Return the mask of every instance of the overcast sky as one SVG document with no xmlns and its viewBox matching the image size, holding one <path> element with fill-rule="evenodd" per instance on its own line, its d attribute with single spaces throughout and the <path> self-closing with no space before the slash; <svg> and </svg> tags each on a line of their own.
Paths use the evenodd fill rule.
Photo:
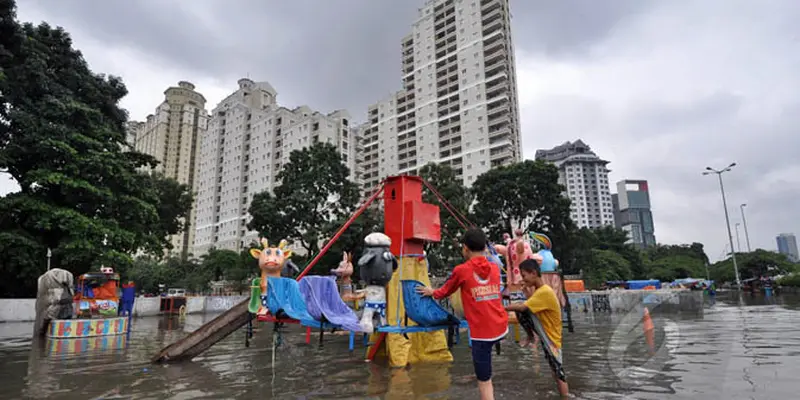
<svg viewBox="0 0 800 400">
<path fill-rule="evenodd" d="M 752 246 L 775 250 L 778 232 L 800 232 L 800 26 L 800 2 L 793 0 L 699 0 L 695 1 L 593 0 L 512 0 L 514 40 L 516 46 L 524 157 L 532 158 L 536 150 L 581 138 L 610 163 L 611 179 L 648 179 L 658 242 L 666 243 L 704 242 L 710 259 L 717 260 L 726 249 L 727 235 L 717 179 L 700 174 L 706 166 L 721 168 L 735 161 L 739 165 L 725 177 L 732 226 L 740 221 L 739 204 L 748 202 L 747 216 Z M 22 21 L 45 21 L 66 28 L 95 71 L 123 76 L 130 93 L 123 102 L 132 119 L 142 119 L 162 101 L 164 89 L 180 80 L 190 80 L 208 98 L 210 108 L 236 88 L 236 79 L 243 77 L 269 81 L 279 93 L 278 102 L 289 107 L 305 104 L 324 112 L 346 107 L 359 122 L 365 120 L 366 106 L 400 88 L 400 39 L 407 34 L 423 0 L 235 0 L 153 1 L 20 0 L 18 14 Z M 13 182 L 0 179 L 0 194 L 13 190 Z M 743 229 L 740 242 L 746 247 Z"/>
</svg>

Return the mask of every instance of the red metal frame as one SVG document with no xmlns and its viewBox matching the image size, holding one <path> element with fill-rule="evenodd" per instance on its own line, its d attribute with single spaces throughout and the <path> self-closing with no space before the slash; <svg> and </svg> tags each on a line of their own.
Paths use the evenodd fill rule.
<svg viewBox="0 0 800 400">
<path fill-rule="evenodd" d="M 327 252 L 344 232 L 367 208 L 380 194 L 384 190 L 385 181 L 381 181 L 376 190 L 352 216 L 340 228 L 336 233 L 325 245 L 315 257 L 296 278 L 297 281 L 304 277 L 310 270 Z"/>
</svg>

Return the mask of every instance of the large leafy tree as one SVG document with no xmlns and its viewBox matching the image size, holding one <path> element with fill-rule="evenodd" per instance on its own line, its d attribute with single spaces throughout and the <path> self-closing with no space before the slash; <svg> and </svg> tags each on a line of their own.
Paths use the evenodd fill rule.
<svg viewBox="0 0 800 400">
<path fill-rule="evenodd" d="M 118 265 L 132 262 L 129 255 L 141 249 L 153 253 L 163 253 L 166 233 L 175 229 L 160 219 L 160 195 L 155 178 L 138 172 L 139 168 L 155 166 L 154 158 L 135 152 L 124 152 L 126 112 L 118 104 L 127 91 L 120 79 L 93 73 L 64 30 L 46 25 L 19 24 L 16 20 L 14 1 L 0 1 L 0 172 L 8 173 L 20 186 L 20 191 L 0 199 L 0 271 L 6 278 L 0 285 L 0 294 L 7 296 L 27 296 L 34 292 L 38 275 L 45 271 L 47 248 L 52 249 L 52 265 L 80 274 L 103 263 Z"/>
<path fill-rule="evenodd" d="M 440 211 L 440 219 L 442 235 L 441 242 L 428 244 L 426 250 L 433 270 L 445 268 L 450 268 L 461 259 L 461 247 L 459 243 L 459 238 L 464 229 L 460 223 L 469 224 L 462 217 L 470 218 L 469 209 L 473 199 L 473 194 L 463 185 L 461 180 L 457 178 L 455 171 L 449 165 L 430 163 L 421 168 L 420 176 L 433 186 L 458 216 L 458 219 L 441 203 L 434 193 L 427 189 L 423 189 L 423 200 L 427 203 L 439 205 Z"/>
<path fill-rule="evenodd" d="M 694 243 L 686 245 L 658 245 L 644 250 L 645 267 L 648 277 L 662 280 L 663 281 L 671 281 L 676 279 L 692 277 L 706 277 L 706 268 L 708 264 L 708 258 L 701 243 Z"/>
<path fill-rule="evenodd" d="M 737 262 L 741 279 L 757 278 L 763 276 L 769 276 L 782 275 L 798 271 L 798 265 L 789 261 L 786 255 L 771 251 L 760 249 L 747 253 L 736 253 Z M 732 259 L 730 257 L 722 261 L 712 264 L 709 268 L 711 278 L 720 282 L 735 282 L 735 272 Z"/>
<path fill-rule="evenodd" d="M 504 233 L 511 233 L 515 228 L 546 233 L 554 243 L 553 253 L 560 261 L 561 269 L 566 272 L 575 271 L 576 258 L 573 237 L 575 228 L 570 218 L 570 201 L 563 193 L 565 189 L 558 181 L 558 170 L 553 164 L 541 161 L 527 161 L 493 169 L 479 176 L 471 188 L 475 198 L 473 209 L 476 223 L 483 227 L 494 241 L 499 241 Z"/>
<path fill-rule="evenodd" d="M 474 214 L 478 223 L 486 229 L 493 238 L 499 239 L 503 233 L 509 233 L 514 229 L 533 230 L 549 233 L 564 231 L 569 225 L 569 199 L 561 194 L 565 189 L 558 181 L 558 169 L 548 162 L 525 160 L 527 161 L 493 169 L 479 176 L 473 185 L 472 190 L 475 196 Z"/>
<path fill-rule="evenodd" d="M 348 179 L 349 170 L 342 162 L 340 154 L 333 145 L 326 143 L 318 143 L 301 150 L 295 150 L 290 155 L 290 160 L 278 174 L 280 184 L 273 189 L 274 194 L 266 191 L 255 195 L 249 209 L 252 218 L 248 225 L 249 229 L 257 231 L 263 236 L 273 241 L 287 239 L 300 246 L 311 256 L 319 251 L 320 245 L 334 234 L 336 221 L 341 221 L 350 216 L 357 206 L 359 195 L 358 186 Z"/>
<path fill-rule="evenodd" d="M 590 256 L 588 265 L 584 275 L 590 286 L 595 287 L 600 286 L 603 282 L 617 280 L 627 280 L 632 278 L 630 266 L 630 262 L 618 253 L 612 250 L 596 249 L 591 249 Z"/>
<path fill-rule="evenodd" d="M 162 174 L 155 173 L 150 176 L 151 188 L 155 190 L 158 200 L 156 204 L 156 210 L 158 217 L 158 223 L 152 227 L 156 238 L 161 239 L 161 247 L 167 249 L 172 249 L 172 244 L 168 237 L 185 231 L 193 202 L 193 195 L 191 189 L 188 185 L 180 183 L 173 179 L 164 177 Z M 180 257 L 185 259 L 189 257 L 189 253 L 182 253 Z"/>
</svg>

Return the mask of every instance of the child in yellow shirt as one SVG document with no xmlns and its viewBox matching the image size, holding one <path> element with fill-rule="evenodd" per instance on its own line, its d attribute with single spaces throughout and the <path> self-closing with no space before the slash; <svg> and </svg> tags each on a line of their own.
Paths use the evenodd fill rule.
<svg viewBox="0 0 800 400">
<path fill-rule="evenodd" d="M 513 303 L 506 306 L 506 310 L 516 312 L 518 320 L 525 329 L 532 340 L 534 333 L 539 337 L 545 356 L 552 370 L 559 392 L 563 396 L 568 396 L 568 387 L 562 363 L 562 324 L 560 304 L 552 288 L 543 282 L 539 265 L 535 260 L 525 260 L 519 266 L 522 278 L 526 286 L 534 289 L 533 294 L 523 303 Z"/>
</svg>

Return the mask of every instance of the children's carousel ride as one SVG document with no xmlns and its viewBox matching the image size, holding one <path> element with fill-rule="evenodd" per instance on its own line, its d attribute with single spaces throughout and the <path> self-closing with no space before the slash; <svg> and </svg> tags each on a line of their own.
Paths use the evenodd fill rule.
<svg viewBox="0 0 800 400">
<path fill-rule="evenodd" d="M 467 324 L 432 298 L 420 296 L 415 290 L 421 285 L 430 285 L 427 260 L 422 245 L 440 240 L 439 206 L 422 202 L 422 188 L 427 187 L 444 207 L 467 229 L 466 220 L 428 183 L 416 176 L 387 177 L 343 225 L 295 279 L 281 277 L 281 270 L 292 251 L 284 240 L 276 246 L 263 239 L 260 248 L 251 250 L 251 255 L 258 259 L 262 275 L 252 281 L 250 300 L 233 308 L 180 341 L 170 345 L 153 358 L 154 362 L 172 362 L 193 357 L 234 331 L 240 324 L 247 325 L 246 346 L 252 336 L 252 321 L 273 324 L 273 346 L 280 346 L 282 329 L 289 324 L 304 325 L 308 344 L 313 329 L 319 329 L 321 345 L 325 330 L 338 330 L 350 333 L 350 350 L 354 348 L 355 333 L 364 333 L 368 361 L 384 353 L 392 366 L 403 366 L 409 363 L 453 361 L 449 347 L 459 342 L 459 329 L 468 329 Z M 382 193 L 385 233 L 375 232 L 365 237 L 365 249 L 358 260 L 361 279 L 368 285 L 365 291 L 346 291 L 347 284 L 351 285 L 351 256 L 344 254 L 342 264 L 329 276 L 305 276 L 343 233 Z M 364 298 L 364 312 L 360 320 L 345 303 L 347 296 Z M 490 259 L 503 266 L 493 247 L 489 252 Z M 336 281 L 338 275 L 344 287 L 340 295 Z M 243 310 L 251 316 L 242 316 Z"/>
<path fill-rule="evenodd" d="M 51 269 L 40 277 L 38 281 L 36 335 L 55 339 L 71 339 L 128 334 L 130 326 L 130 313 L 127 301 L 124 305 L 128 315 L 119 316 L 120 300 L 118 293 L 120 276 L 109 267 L 102 267 L 99 272 L 91 272 L 81 275 L 74 287 L 72 274 L 62 269 Z M 132 310 L 132 301 L 129 306 Z"/>
<path fill-rule="evenodd" d="M 404 365 L 409 362 L 453 360 L 448 347 L 457 341 L 458 329 L 467 325 L 445 310 L 434 300 L 422 297 L 415 292 L 418 285 L 429 285 L 427 262 L 422 247 L 424 241 L 439 241 L 439 209 L 435 205 L 423 203 L 421 194 L 423 180 L 418 177 L 401 176 L 387 179 L 345 224 L 295 280 L 280 277 L 280 268 L 291 251 L 284 240 L 272 247 L 267 240 L 262 240 L 261 247 L 250 251 L 258 260 L 263 275 L 252 282 L 249 309 L 255 316 L 257 321 L 274 324 L 273 335 L 275 346 L 279 345 L 281 328 L 288 324 L 298 324 L 306 327 L 306 342 L 309 343 L 312 329 L 319 329 L 321 345 L 324 330 L 342 330 L 350 333 L 350 350 L 354 348 L 354 337 L 357 332 L 365 332 L 365 343 L 369 349 L 367 358 L 372 360 L 382 348 L 393 365 Z M 364 244 L 365 249 L 358 260 L 360 277 L 368 286 L 361 293 L 352 290 L 352 256 L 345 254 L 338 268 L 332 271 L 334 276 L 304 276 L 341 234 L 382 192 L 384 199 L 386 233 L 375 232 L 366 236 Z M 360 321 L 344 301 L 351 298 L 364 298 L 364 309 Z M 340 295 L 335 279 L 340 276 L 344 287 Z"/>
</svg>

